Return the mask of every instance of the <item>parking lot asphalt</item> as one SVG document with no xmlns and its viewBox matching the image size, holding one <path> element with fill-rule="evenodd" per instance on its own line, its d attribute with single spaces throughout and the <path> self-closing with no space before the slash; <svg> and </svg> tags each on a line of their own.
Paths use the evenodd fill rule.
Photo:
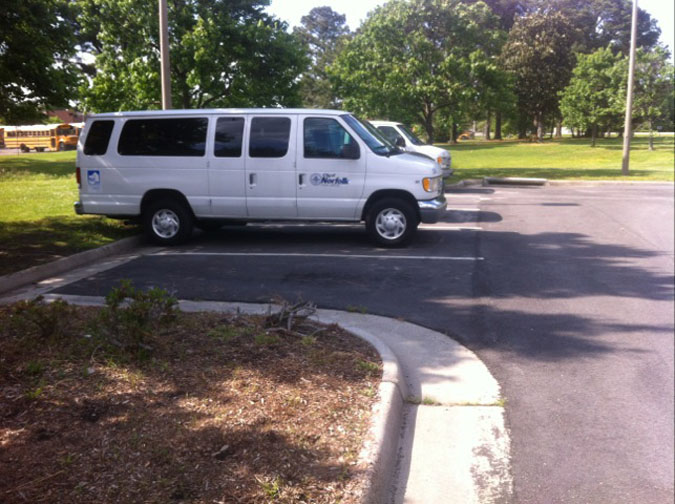
<svg viewBox="0 0 675 504">
<path fill-rule="evenodd" d="M 56 294 L 103 295 L 121 279 L 130 277 L 137 286 L 162 286 L 183 299 L 267 302 L 276 296 L 314 301 L 320 307 L 399 317 L 448 335 L 474 350 L 498 380 L 506 400 L 506 415 L 511 437 L 514 503 L 665 503 L 673 501 L 673 185 L 586 185 L 567 187 L 469 187 L 450 190 L 447 217 L 439 224 L 421 227 L 414 243 L 408 249 L 384 250 L 371 246 L 361 226 L 283 225 L 252 225 L 201 235 L 185 246 L 158 250 L 53 290 Z"/>
</svg>

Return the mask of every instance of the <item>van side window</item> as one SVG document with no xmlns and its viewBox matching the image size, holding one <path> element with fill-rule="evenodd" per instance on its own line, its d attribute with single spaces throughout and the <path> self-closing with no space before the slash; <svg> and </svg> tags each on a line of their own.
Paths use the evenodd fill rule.
<svg viewBox="0 0 675 504">
<path fill-rule="evenodd" d="M 112 130 L 115 122 L 111 120 L 99 120 L 93 122 L 88 132 L 84 147 L 84 155 L 105 155 L 107 151 L 108 146 Z"/>
<path fill-rule="evenodd" d="M 288 150 L 291 122 L 290 118 L 280 117 L 258 117 L 252 119 L 251 124 L 249 147 L 249 157 L 272 158 L 280 158 L 285 156 Z"/>
<path fill-rule="evenodd" d="M 398 140 L 403 138 L 396 129 L 390 126 L 378 126 L 377 129 L 382 133 L 385 138 L 395 145 Z"/>
<path fill-rule="evenodd" d="M 358 159 L 360 154 L 358 144 L 353 138 L 336 120 L 327 118 L 308 118 L 304 120 L 304 158 L 333 159 Z"/>
<path fill-rule="evenodd" d="M 240 157 L 242 152 L 242 142 L 244 122 L 243 118 L 228 118 L 218 118 L 216 125 L 214 153 L 215 157 Z"/>
<path fill-rule="evenodd" d="M 208 118 L 177 118 L 173 119 L 133 119 L 126 121 L 122 130 L 118 146 L 119 155 L 154 156 L 174 156 L 199 157 L 205 155 L 206 138 L 208 122 Z"/>
</svg>

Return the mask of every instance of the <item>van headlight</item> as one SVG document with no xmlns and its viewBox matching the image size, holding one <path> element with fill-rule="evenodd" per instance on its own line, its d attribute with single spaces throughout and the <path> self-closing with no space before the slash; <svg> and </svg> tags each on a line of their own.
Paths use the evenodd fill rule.
<svg viewBox="0 0 675 504">
<path fill-rule="evenodd" d="M 427 177 L 422 179 L 422 183 L 424 190 L 431 193 L 438 192 L 440 191 L 442 183 L 441 181 L 441 177 Z"/>
</svg>

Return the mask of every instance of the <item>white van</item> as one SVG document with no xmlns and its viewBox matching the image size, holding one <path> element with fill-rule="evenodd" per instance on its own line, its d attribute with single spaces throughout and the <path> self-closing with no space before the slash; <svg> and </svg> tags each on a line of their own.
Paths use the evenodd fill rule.
<svg viewBox="0 0 675 504">
<path fill-rule="evenodd" d="M 140 218 L 150 240 L 165 245 L 181 243 L 192 235 L 193 228 L 210 229 L 229 223 L 276 220 L 365 222 L 367 231 L 380 246 L 401 246 L 410 242 L 419 223 L 436 223 L 446 208 L 440 169 L 436 163 L 423 156 L 403 152 L 392 145 L 370 125 L 343 111 L 307 109 L 208 109 L 105 113 L 89 116 L 78 144 L 76 169 L 80 200 L 74 204 L 77 214 L 100 214 L 117 218 Z"/>
<path fill-rule="evenodd" d="M 402 123 L 389 121 L 371 120 L 370 123 L 377 128 L 386 139 L 391 143 L 403 149 L 408 152 L 414 152 L 422 154 L 434 160 L 438 163 L 442 170 L 443 177 L 451 176 L 454 171 L 451 166 L 451 156 L 448 150 L 431 145 L 426 144 L 415 135 L 412 130 Z"/>
</svg>

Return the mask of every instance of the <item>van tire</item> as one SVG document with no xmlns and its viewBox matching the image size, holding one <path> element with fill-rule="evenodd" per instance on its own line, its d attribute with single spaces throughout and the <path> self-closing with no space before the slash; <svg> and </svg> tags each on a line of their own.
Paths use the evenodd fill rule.
<svg viewBox="0 0 675 504">
<path fill-rule="evenodd" d="M 150 203 L 143 213 L 143 225 L 145 233 L 149 240 L 159 245 L 175 245 L 186 242 L 192 235 L 194 224 L 194 219 L 190 210 L 182 203 L 172 199 L 165 199 Z"/>
<path fill-rule="evenodd" d="M 416 231 L 419 222 L 416 214 L 410 203 L 404 200 L 396 198 L 385 198 L 374 203 L 370 209 L 366 218 L 366 229 L 376 244 L 386 247 L 399 247 L 406 246 L 412 239 Z"/>
</svg>

